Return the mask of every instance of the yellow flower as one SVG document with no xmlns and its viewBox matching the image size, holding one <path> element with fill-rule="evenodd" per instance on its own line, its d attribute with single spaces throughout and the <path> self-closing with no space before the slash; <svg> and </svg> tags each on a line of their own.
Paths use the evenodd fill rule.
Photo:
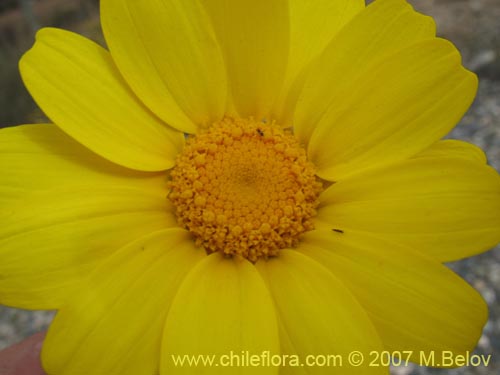
<svg viewBox="0 0 500 375">
<path fill-rule="evenodd" d="M 449 42 L 435 37 L 434 21 L 413 11 L 404 0 L 378 0 L 366 8 L 362 0 L 201 0 L 101 0 L 101 18 L 108 51 L 77 34 L 55 29 L 41 29 L 34 46 L 20 61 L 21 75 L 31 94 L 54 124 L 26 125 L 0 131 L 1 164 L 0 303 L 25 308 L 59 310 L 42 349 L 43 365 L 49 374 L 133 374 L 222 373 L 222 366 L 176 367 L 175 355 L 266 355 L 297 356 L 305 367 L 275 366 L 224 368 L 230 372 L 284 373 L 388 374 L 388 366 L 370 366 L 370 352 L 404 352 L 401 358 L 424 363 L 421 353 L 464 353 L 475 346 L 487 317 L 487 307 L 476 291 L 441 264 L 485 251 L 500 241 L 500 178 L 477 147 L 460 141 L 439 140 L 453 128 L 474 99 L 477 77 L 462 67 L 459 54 Z M 319 355 L 342 355 L 343 366 L 320 366 Z M 353 350 L 366 355 L 364 364 L 355 368 L 346 361 Z"/>
</svg>

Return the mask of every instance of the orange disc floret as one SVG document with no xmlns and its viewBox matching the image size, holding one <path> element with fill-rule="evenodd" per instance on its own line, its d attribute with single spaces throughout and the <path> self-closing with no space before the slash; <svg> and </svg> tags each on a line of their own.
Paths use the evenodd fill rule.
<svg viewBox="0 0 500 375">
<path fill-rule="evenodd" d="M 194 234 L 197 244 L 203 246 L 208 253 L 219 251 L 229 255 L 240 255 L 254 262 L 259 259 L 277 255 L 280 249 L 296 246 L 301 234 L 312 229 L 317 199 L 322 187 L 315 174 L 313 165 L 307 160 L 305 152 L 291 133 L 285 131 L 273 124 L 268 124 L 248 119 L 225 119 L 211 126 L 207 131 L 189 138 L 185 148 L 176 161 L 176 165 L 171 174 L 169 199 L 174 203 L 179 224 Z"/>
</svg>

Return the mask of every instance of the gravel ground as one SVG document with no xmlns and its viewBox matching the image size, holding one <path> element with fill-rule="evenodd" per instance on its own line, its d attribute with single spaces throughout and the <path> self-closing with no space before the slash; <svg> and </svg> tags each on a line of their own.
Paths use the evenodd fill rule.
<svg viewBox="0 0 500 375">
<path fill-rule="evenodd" d="M 418 9 L 435 17 L 438 25 L 438 33 L 454 42 L 462 52 L 465 65 L 479 74 L 481 80 L 477 98 L 471 109 L 449 137 L 472 142 L 485 150 L 491 165 L 500 171 L 500 22 L 500 0 L 414 0 L 410 2 Z M 450 267 L 458 273 L 479 291 L 488 303 L 490 316 L 476 351 L 479 354 L 492 354 L 491 362 L 488 367 L 467 367 L 456 369 L 430 369 L 414 365 L 393 368 L 392 373 L 396 375 L 426 375 L 431 374 L 464 375 L 500 375 L 500 249 L 498 248 L 481 255 L 451 264 Z M 47 327 L 53 316 L 53 312 L 33 312 L 8 308 L 0 306 L 0 349 L 5 347 Z"/>
</svg>

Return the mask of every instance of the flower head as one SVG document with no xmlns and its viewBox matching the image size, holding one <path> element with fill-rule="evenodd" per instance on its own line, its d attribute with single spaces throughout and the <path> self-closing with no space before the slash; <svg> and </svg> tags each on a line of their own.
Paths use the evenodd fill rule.
<svg viewBox="0 0 500 375">
<path fill-rule="evenodd" d="M 209 252 L 219 251 L 228 255 L 238 255 L 253 261 L 280 255 L 278 250 L 297 246 L 301 234 L 314 228 L 313 219 L 322 183 L 316 179 L 313 166 L 292 134 L 287 134 L 274 124 L 270 126 L 262 122 L 226 119 L 219 123 L 215 123 L 207 132 L 195 136 L 180 155 L 170 175 L 171 179 L 169 197 L 176 208 L 176 215 L 180 225 L 195 235 L 197 243 Z"/>
<path fill-rule="evenodd" d="M 414 11 L 404 0 L 378 0 L 366 7 L 362 0 L 233 0 L 101 0 L 101 17 L 108 50 L 76 34 L 56 29 L 41 29 L 34 47 L 23 56 L 19 66 L 26 87 L 54 124 L 18 126 L 0 132 L 2 221 L 0 233 L 0 302 L 18 307 L 59 310 L 42 349 L 43 364 L 49 374 L 121 374 L 220 373 L 232 354 L 258 355 L 257 367 L 239 367 L 261 374 L 293 373 L 306 365 L 308 373 L 387 374 L 387 367 L 348 363 L 349 352 L 405 352 L 411 361 L 422 362 L 421 353 L 449 351 L 459 355 L 475 346 L 487 317 L 487 307 L 478 293 L 441 263 L 477 254 L 500 242 L 500 176 L 487 164 L 483 152 L 469 143 L 442 139 L 456 124 L 475 97 L 477 77 L 462 67 L 459 54 L 452 44 L 436 37 L 433 20 Z M 340 355 L 344 365 L 321 365 L 317 357 Z M 203 353 L 216 362 L 194 365 L 192 360 Z"/>
</svg>

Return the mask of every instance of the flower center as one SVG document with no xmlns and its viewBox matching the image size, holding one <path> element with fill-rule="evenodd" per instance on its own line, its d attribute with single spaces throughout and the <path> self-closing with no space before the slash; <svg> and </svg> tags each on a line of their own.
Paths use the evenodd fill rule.
<svg viewBox="0 0 500 375">
<path fill-rule="evenodd" d="M 197 244 L 203 246 L 208 253 L 219 251 L 229 255 L 240 255 L 254 262 L 259 259 L 278 255 L 279 249 L 293 247 L 298 243 L 300 234 L 313 228 L 313 219 L 318 196 L 322 188 L 321 184 L 315 176 L 313 165 L 307 161 L 306 154 L 291 133 L 284 131 L 275 125 L 252 120 L 227 118 L 214 124 L 205 132 L 188 139 L 185 149 L 177 158 L 176 165 L 171 172 L 170 191 L 169 197 L 175 207 L 179 224 L 194 234 Z"/>
</svg>

